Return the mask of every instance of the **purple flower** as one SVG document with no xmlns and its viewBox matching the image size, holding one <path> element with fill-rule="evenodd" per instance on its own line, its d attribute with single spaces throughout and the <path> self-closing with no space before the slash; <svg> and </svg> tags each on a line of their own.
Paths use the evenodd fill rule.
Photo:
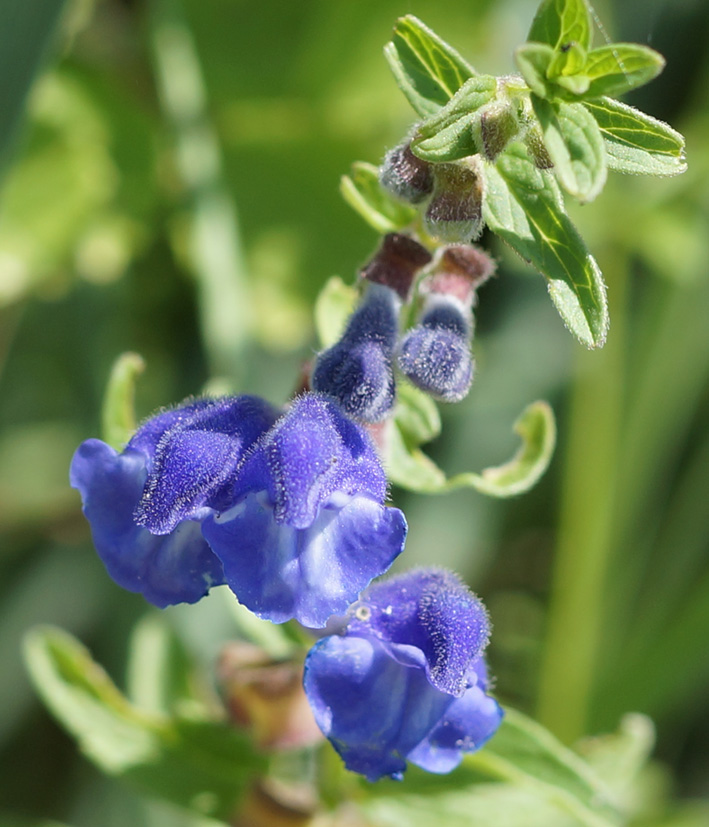
<svg viewBox="0 0 709 827">
<path fill-rule="evenodd" d="M 489 637 L 489 622 L 483 605 L 452 572 L 431 568 L 415 570 L 370 587 L 350 610 L 343 633 L 322 638 L 309 652 L 305 664 L 304 687 L 319 726 L 343 759 L 347 768 L 375 781 L 384 776 L 401 778 L 408 760 L 433 773 L 448 773 L 460 763 L 463 753 L 477 750 L 496 732 L 503 714 L 497 702 L 486 693 L 488 678 L 483 652 Z"/>
<path fill-rule="evenodd" d="M 402 302 L 393 290 L 379 284 L 370 284 L 360 305 L 350 318 L 345 332 L 335 345 L 319 355 L 312 377 L 312 386 L 315 391 L 327 394 L 337 400 L 347 414 L 363 422 L 376 422 L 384 419 L 393 407 L 395 396 L 395 384 L 392 365 L 392 357 L 398 333 L 398 315 Z"/>
<path fill-rule="evenodd" d="M 447 402 L 459 402 L 466 396 L 472 382 L 474 365 L 471 352 L 472 318 L 470 311 L 454 296 L 432 293 L 428 296 L 418 324 L 405 335 L 399 347 L 398 364 L 401 371 L 414 384 L 437 399 Z"/>
<path fill-rule="evenodd" d="M 202 533 L 222 563 L 225 579 L 242 603 L 259 616 L 278 623 L 294 618 L 309 627 L 323 627 L 331 614 L 342 613 L 372 579 L 387 570 L 404 545 L 407 524 L 401 511 L 382 505 L 386 495 L 386 476 L 366 431 L 345 416 L 336 403 L 321 394 L 307 394 L 296 400 L 288 413 L 260 439 L 242 465 L 230 494 L 231 508 L 206 518 Z"/>
<path fill-rule="evenodd" d="M 94 544 L 111 577 L 126 590 L 142 593 L 147 600 L 161 607 L 181 602 L 196 603 L 211 587 L 225 582 L 221 565 L 201 535 L 201 521 L 215 509 L 226 507 L 236 470 L 246 451 L 275 421 L 279 412 L 257 397 L 244 396 L 232 398 L 195 400 L 147 419 L 120 454 L 99 439 L 89 439 L 80 446 L 71 462 L 70 481 L 80 491 L 85 515 L 90 522 Z"/>
</svg>

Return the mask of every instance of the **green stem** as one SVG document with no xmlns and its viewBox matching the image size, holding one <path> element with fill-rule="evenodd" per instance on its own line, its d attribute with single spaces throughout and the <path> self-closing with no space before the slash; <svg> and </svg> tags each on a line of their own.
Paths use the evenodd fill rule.
<svg viewBox="0 0 709 827">
<path fill-rule="evenodd" d="M 610 280 L 613 325 L 607 345 L 601 352 L 579 353 L 577 377 L 572 393 L 565 454 L 566 464 L 562 479 L 561 506 L 545 646 L 541 669 L 538 708 L 539 720 L 565 742 L 571 742 L 585 733 L 603 623 L 604 592 L 611 548 L 612 525 L 617 479 L 617 461 L 622 420 L 625 367 L 625 331 L 626 277 L 623 257 L 615 251 L 605 257 L 620 264 Z"/>
<path fill-rule="evenodd" d="M 176 142 L 176 162 L 191 208 L 188 242 L 189 255 L 198 283 L 202 333 L 212 376 L 226 376 L 236 381 L 244 372 L 244 352 L 250 333 L 249 295 L 239 233 L 236 206 L 223 181 L 221 156 L 216 134 L 208 118 L 204 84 L 194 41 L 182 13 L 180 0 L 154 0 L 151 4 L 151 34 L 156 77 L 162 106 L 174 130 Z"/>
</svg>

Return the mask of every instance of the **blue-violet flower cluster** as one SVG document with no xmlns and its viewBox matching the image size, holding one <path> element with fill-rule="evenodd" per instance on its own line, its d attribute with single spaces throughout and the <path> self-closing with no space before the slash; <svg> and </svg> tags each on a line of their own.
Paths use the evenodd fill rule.
<svg viewBox="0 0 709 827">
<path fill-rule="evenodd" d="M 392 415 L 396 390 L 395 366 L 412 383 L 441 401 L 460 401 L 469 389 L 473 373 L 471 349 L 476 288 L 495 269 L 489 257 L 470 245 L 451 245 L 435 258 L 409 235 L 388 234 L 376 255 L 359 273 L 365 290 L 339 341 L 318 356 L 311 376 L 311 387 L 282 412 L 256 396 L 193 399 L 146 420 L 120 453 L 98 439 L 89 439 L 78 448 L 71 465 L 71 482 L 80 492 L 97 551 L 114 581 L 160 607 L 199 600 L 214 586 L 227 584 L 242 604 L 260 617 L 278 624 L 293 619 L 310 628 L 329 628 L 306 657 L 303 686 L 317 723 L 349 768 L 373 781 L 385 776 L 401 778 L 408 761 L 436 774 L 448 772 L 491 737 L 501 722 L 502 710 L 489 694 L 484 652 L 490 632 L 486 609 L 452 572 L 423 568 L 370 586 L 402 552 L 408 528 L 402 511 L 385 505 L 388 480 L 366 427 Z M 392 169 L 412 187 L 434 187 L 407 148 L 392 159 Z M 420 272 L 432 264 L 419 283 L 419 298 L 411 307 L 417 322 L 402 336 L 399 323 Z"/>
<path fill-rule="evenodd" d="M 196 603 L 212 586 L 227 583 L 243 604 L 260 616 L 277 623 L 295 618 L 306 626 L 323 627 L 331 614 L 343 612 L 373 578 L 385 572 L 403 548 L 407 526 L 402 512 L 384 505 L 387 480 L 370 438 L 361 427 L 344 415 L 336 403 L 316 393 L 297 398 L 284 416 L 263 400 L 249 396 L 191 401 L 147 420 L 120 454 L 96 438 L 82 443 L 71 465 L 71 484 L 79 490 L 98 552 L 115 582 L 160 607 L 180 602 Z"/>
</svg>

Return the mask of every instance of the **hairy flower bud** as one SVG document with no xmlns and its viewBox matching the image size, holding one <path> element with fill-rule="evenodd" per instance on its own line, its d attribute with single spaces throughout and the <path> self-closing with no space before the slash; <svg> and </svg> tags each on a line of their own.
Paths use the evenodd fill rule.
<svg viewBox="0 0 709 827">
<path fill-rule="evenodd" d="M 238 726 L 251 730 L 254 740 L 261 749 L 283 750 L 303 747 L 318 743 L 323 737 L 311 713 L 302 685 L 302 663 L 294 659 L 274 661 L 260 648 L 242 641 L 232 641 L 222 649 L 218 664 L 218 680 L 230 719 Z"/>
<path fill-rule="evenodd" d="M 380 248 L 375 255 L 360 272 L 361 278 L 373 283 L 382 285 L 390 288 L 396 292 L 403 302 L 408 301 L 412 285 L 418 271 L 430 263 L 432 257 L 426 248 L 409 236 L 398 233 L 390 233 L 385 235 Z"/>
<path fill-rule="evenodd" d="M 458 402 L 466 396 L 473 379 L 474 363 L 470 350 L 473 328 L 472 307 L 474 303 L 476 288 L 494 272 L 494 262 L 484 252 L 470 245 L 451 245 L 443 250 L 433 272 L 424 285 L 425 297 L 417 325 L 405 335 L 399 347 L 398 362 L 400 370 L 413 384 L 441 401 Z"/>
<path fill-rule="evenodd" d="M 407 141 L 388 152 L 380 169 L 380 184 L 388 191 L 400 199 L 412 204 L 420 203 L 432 193 L 434 185 L 433 170 L 433 165 L 417 157 L 411 150 L 411 142 Z"/>
<path fill-rule="evenodd" d="M 398 331 L 398 316 L 401 303 L 394 291 L 380 285 L 372 284 L 368 288 L 361 304 L 353 314 L 341 339 L 318 357 L 312 377 L 312 390 L 332 396 L 349 416 L 365 422 L 376 422 L 384 419 L 393 407 L 395 396 L 395 384 L 392 366 L 392 357 Z"/>
<path fill-rule="evenodd" d="M 497 100 L 484 108 L 480 115 L 480 144 L 483 152 L 488 160 L 493 161 L 519 133 L 519 125 L 514 106 L 507 100 Z"/>
<path fill-rule="evenodd" d="M 476 156 L 459 163 L 444 163 L 435 165 L 435 184 L 433 196 L 424 218 L 426 230 L 434 237 L 449 242 L 468 242 L 478 237 L 483 229 L 482 209 L 484 190 L 483 178 L 477 168 Z"/>
<path fill-rule="evenodd" d="M 547 170 L 552 169 L 554 165 L 545 146 L 542 134 L 538 126 L 530 126 L 525 136 L 524 143 L 533 160 L 536 167 L 543 170 Z"/>
<path fill-rule="evenodd" d="M 412 383 L 437 399 L 447 402 L 458 402 L 466 396 L 472 382 L 474 365 L 470 350 L 471 330 L 470 314 L 456 298 L 432 294 L 427 297 L 418 325 L 408 332 L 401 342 L 398 358 L 399 369 Z"/>
<path fill-rule="evenodd" d="M 398 333 L 398 317 L 402 302 L 407 300 L 417 271 L 432 259 L 428 251 L 412 238 L 401 234 L 387 234 L 374 258 L 360 271 L 361 278 L 369 282 L 361 304 L 350 318 L 346 329 L 338 343 L 318 356 L 312 377 L 312 389 L 335 398 L 347 414 L 363 422 L 372 423 L 383 420 L 393 408 L 395 397 L 395 383 L 392 364 L 393 353 Z"/>
</svg>

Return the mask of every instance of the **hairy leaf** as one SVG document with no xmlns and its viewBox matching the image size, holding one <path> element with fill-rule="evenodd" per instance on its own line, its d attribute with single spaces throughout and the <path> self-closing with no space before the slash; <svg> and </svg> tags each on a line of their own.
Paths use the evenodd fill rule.
<svg viewBox="0 0 709 827">
<path fill-rule="evenodd" d="M 381 234 L 398 231 L 412 222 L 417 214 L 416 209 L 402 203 L 384 189 L 379 182 L 379 170 L 376 166 L 363 162 L 354 162 L 350 176 L 342 176 L 340 183 L 340 191 L 345 201 L 372 227 Z"/>
<path fill-rule="evenodd" d="M 514 144 L 499 157 L 496 165 L 485 165 L 486 189 L 484 216 L 488 226 L 548 279 L 550 295 L 567 327 L 590 349 L 604 345 L 608 327 L 608 316 L 605 287 L 600 270 L 577 231 L 564 211 L 559 192 L 549 174 L 538 170 L 522 145 Z"/>
<path fill-rule="evenodd" d="M 590 98 L 621 95 L 650 81 L 660 73 L 665 65 L 665 60 L 659 53 L 648 47 L 642 45 L 629 43 L 614 43 L 589 51 L 583 71 L 590 80 L 590 84 L 584 97 Z"/>
<path fill-rule="evenodd" d="M 265 760 L 253 752 L 247 740 L 222 722 L 184 716 L 170 717 L 143 712 L 130 704 L 81 644 L 65 632 L 51 627 L 39 627 L 30 631 L 26 639 L 25 658 L 36 689 L 56 718 L 77 740 L 84 753 L 105 772 L 127 779 L 151 794 L 212 817 L 226 819 L 234 812 L 250 776 L 265 769 Z"/>
<path fill-rule="evenodd" d="M 582 105 L 577 103 L 551 103 L 532 94 L 534 111 L 542 129 L 544 143 L 561 186 L 569 193 L 583 202 L 591 201 L 601 192 L 606 180 L 606 164 L 603 140 L 597 122 Z"/>
<path fill-rule="evenodd" d="M 539 43 L 526 43 L 517 48 L 514 54 L 516 64 L 526 83 L 534 93 L 540 97 L 550 99 L 554 97 L 554 89 L 547 77 L 547 73 L 554 56 L 554 52 L 550 46 Z"/>
<path fill-rule="evenodd" d="M 449 102 L 419 128 L 411 147 L 415 155 L 430 162 L 448 162 L 472 155 L 479 151 L 473 127 L 473 123 L 476 112 L 494 97 L 497 87 L 496 79 L 488 75 L 471 77 L 456 93 Z"/>
<path fill-rule="evenodd" d="M 399 429 L 407 440 L 416 445 L 427 443 L 439 436 L 441 432 L 441 421 L 437 406 L 431 397 L 407 381 L 400 380 L 397 390 L 397 405 L 394 416 Z"/>
<path fill-rule="evenodd" d="M 482 750 L 467 757 L 464 762 L 470 766 L 516 785 L 536 792 L 574 817 L 586 827 L 610 827 L 621 822 L 611 791 L 581 758 L 563 745 L 545 728 L 515 710 L 507 708 L 501 727 L 496 734 Z"/>
<path fill-rule="evenodd" d="M 685 142 L 683 136 L 668 125 L 626 104 L 607 98 L 586 101 L 582 104 L 596 119 L 604 141 L 609 169 L 625 173 L 670 176 L 684 172 L 687 167 L 685 159 Z"/>
<path fill-rule="evenodd" d="M 391 41 L 384 47 L 385 56 L 399 86 L 417 113 L 424 117 L 434 114 L 456 93 L 463 83 L 475 74 L 474 70 L 457 52 L 414 16 L 408 15 L 398 20 Z"/>
<path fill-rule="evenodd" d="M 408 409 L 412 403 L 407 397 L 401 399 L 386 439 L 385 463 L 391 481 L 408 490 L 431 493 L 443 493 L 460 488 L 469 487 L 493 497 L 504 498 L 524 493 L 536 483 L 548 466 L 555 446 L 556 428 L 552 410 L 547 403 L 540 401 L 530 404 L 514 424 L 514 430 L 522 439 L 522 445 L 512 460 L 500 466 L 484 469 L 481 474 L 466 472 L 447 478 L 443 471 L 417 447 L 420 443 L 437 435 L 438 425 L 431 427 L 428 420 L 429 433 L 422 426 L 415 430 L 409 424 L 413 415 Z"/>
<path fill-rule="evenodd" d="M 531 26 L 528 36 L 528 41 L 548 44 L 552 48 L 557 49 L 575 42 L 585 49 L 590 47 L 592 35 L 590 12 L 585 0 L 544 0 L 539 7 Z"/>
<path fill-rule="evenodd" d="M 586 64 L 587 58 L 587 53 L 585 49 L 577 43 L 572 43 L 566 50 L 556 52 L 548 68 L 548 76 L 552 79 L 567 78 L 582 72 Z"/>
</svg>

